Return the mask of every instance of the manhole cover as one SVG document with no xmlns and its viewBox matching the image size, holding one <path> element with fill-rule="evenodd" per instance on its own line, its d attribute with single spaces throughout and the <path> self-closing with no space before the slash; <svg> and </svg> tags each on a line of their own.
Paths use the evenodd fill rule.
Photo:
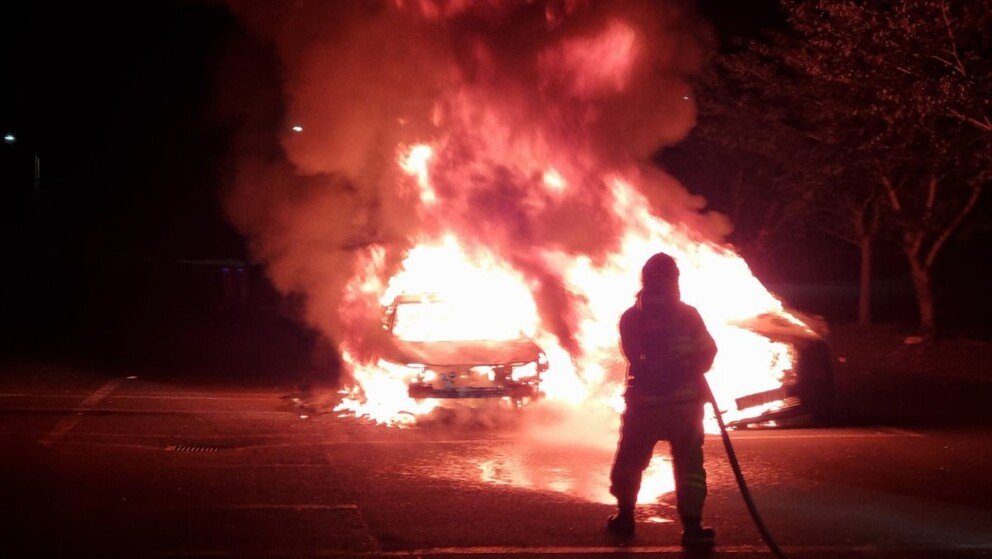
<svg viewBox="0 0 992 559">
<path fill-rule="evenodd" d="M 172 445 L 165 447 L 165 451 L 193 453 L 211 453 L 226 450 L 226 448 L 217 446 L 208 445 L 186 444 L 180 444 L 178 445 Z"/>
</svg>

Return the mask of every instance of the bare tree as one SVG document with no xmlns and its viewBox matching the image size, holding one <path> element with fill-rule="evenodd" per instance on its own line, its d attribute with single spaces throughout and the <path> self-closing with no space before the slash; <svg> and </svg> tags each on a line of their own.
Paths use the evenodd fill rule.
<svg viewBox="0 0 992 559">
<path fill-rule="evenodd" d="M 878 191 L 866 174 L 857 147 L 864 139 L 867 128 L 848 125 L 854 108 L 846 87 L 827 83 L 796 64 L 797 54 L 803 52 L 802 38 L 788 33 L 773 33 L 760 40 L 751 41 L 717 57 L 713 70 L 700 85 L 700 121 L 695 133 L 707 139 L 711 148 L 724 156 L 722 165 L 735 165 L 741 170 L 737 180 L 728 181 L 727 187 L 741 204 L 732 206 L 731 217 L 735 223 L 760 222 L 749 230 L 755 244 L 780 236 L 790 238 L 802 230 L 817 230 L 854 246 L 860 253 L 858 320 L 865 325 L 871 321 L 872 257 L 884 214 Z"/>
<path fill-rule="evenodd" d="M 773 176 L 765 179 L 774 195 L 802 203 L 790 206 L 777 202 L 778 206 L 801 217 L 800 225 L 817 227 L 856 246 L 861 254 L 859 321 L 870 320 L 871 259 L 876 238 L 885 231 L 894 235 L 905 254 L 916 297 L 922 334 L 933 334 L 937 325 L 931 275 L 941 253 L 971 213 L 992 176 L 992 32 L 992 0 L 953 3 L 943 0 L 782 0 L 790 29 L 749 43 L 718 58 L 714 75 L 705 83 L 700 97 L 702 133 L 732 148 L 749 154 Z"/>
<path fill-rule="evenodd" d="M 792 49 L 784 53 L 786 63 L 798 73 L 819 81 L 826 90 L 843 92 L 852 113 L 836 123 L 849 131 L 842 136 L 855 140 L 859 160 L 867 167 L 893 218 L 889 221 L 904 251 L 916 295 L 922 334 L 933 334 L 937 325 L 932 285 L 932 269 L 945 246 L 973 210 L 992 173 L 992 130 L 989 107 L 992 96 L 992 66 L 988 57 L 992 43 L 992 5 L 989 1 L 953 4 L 943 0 L 871 1 L 818 0 L 814 2 L 784 1 L 790 23 L 798 38 Z"/>
</svg>

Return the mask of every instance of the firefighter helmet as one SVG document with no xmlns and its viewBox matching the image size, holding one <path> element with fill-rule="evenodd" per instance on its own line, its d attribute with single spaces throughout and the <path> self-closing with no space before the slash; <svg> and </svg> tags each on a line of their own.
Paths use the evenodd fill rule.
<svg viewBox="0 0 992 559">
<path fill-rule="evenodd" d="M 676 261 L 670 255 L 663 253 L 657 253 L 649 258 L 643 267 L 641 277 L 643 286 L 646 287 L 662 285 L 668 285 L 678 280 L 679 272 Z"/>
</svg>

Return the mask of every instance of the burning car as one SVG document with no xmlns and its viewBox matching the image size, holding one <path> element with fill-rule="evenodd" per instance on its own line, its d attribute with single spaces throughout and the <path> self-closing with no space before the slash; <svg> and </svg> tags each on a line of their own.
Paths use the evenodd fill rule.
<svg viewBox="0 0 992 559">
<path fill-rule="evenodd" d="M 728 422 L 729 426 L 744 427 L 755 425 L 790 424 L 797 422 L 823 423 L 829 420 L 833 410 L 833 394 L 834 386 L 829 348 L 825 340 L 825 325 L 815 317 L 803 317 L 803 323 L 797 323 L 777 314 L 763 314 L 750 319 L 738 322 L 738 326 L 774 342 L 789 345 L 793 358 L 791 367 L 784 371 L 779 387 L 754 393 L 736 396 L 733 400 L 738 418 Z"/>
<path fill-rule="evenodd" d="M 388 334 L 388 347 L 382 356 L 386 360 L 416 370 L 408 385 L 409 396 L 414 399 L 443 398 L 507 398 L 516 405 L 522 405 L 541 397 L 540 384 L 541 376 L 548 368 L 547 357 L 534 341 L 514 327 L 495 327 L 469 302 L 448 301 L 434 294 L 399 295 L 384 310 L 382 326 Z M 482 328 L 474 328 L 471 324 L 479 324 Z"/>
</svg>

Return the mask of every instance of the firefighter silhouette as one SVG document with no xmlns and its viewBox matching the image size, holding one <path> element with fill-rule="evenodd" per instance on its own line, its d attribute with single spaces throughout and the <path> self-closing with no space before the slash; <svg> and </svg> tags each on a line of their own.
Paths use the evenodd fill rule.
<svg viewBox="0 0 992 559">
<path fill-rule="evenodd" d="M 712 545 L 714 530 L 702 527 L 701 518 L 707 489 L 702 450 L 703 438 L 703 407 L 707 392 L 704 375 L 712 365 L 717 349 L 697 310 L 681 301 L 678 283 L 679 271 L 674 258 L 659 252 L 647 260 L 642 270 L 642 287 L 635 304 L 622 315 L 619 326 L 622 350 L 629 364 L 625 396 L 626 404 L 618 446 L 610 476 L 610 491 L 617 499 L 619 512 L 608 519 L 608 530 L 624 536 L 632 535 L 634 530 L 634 509 L 643 474 L 650 461 L 655 444 L 660 440 L 667 440 L 670 445 L 675 481 L 678 512 L 683 526 L 682 545 Z"/>
</svg>

